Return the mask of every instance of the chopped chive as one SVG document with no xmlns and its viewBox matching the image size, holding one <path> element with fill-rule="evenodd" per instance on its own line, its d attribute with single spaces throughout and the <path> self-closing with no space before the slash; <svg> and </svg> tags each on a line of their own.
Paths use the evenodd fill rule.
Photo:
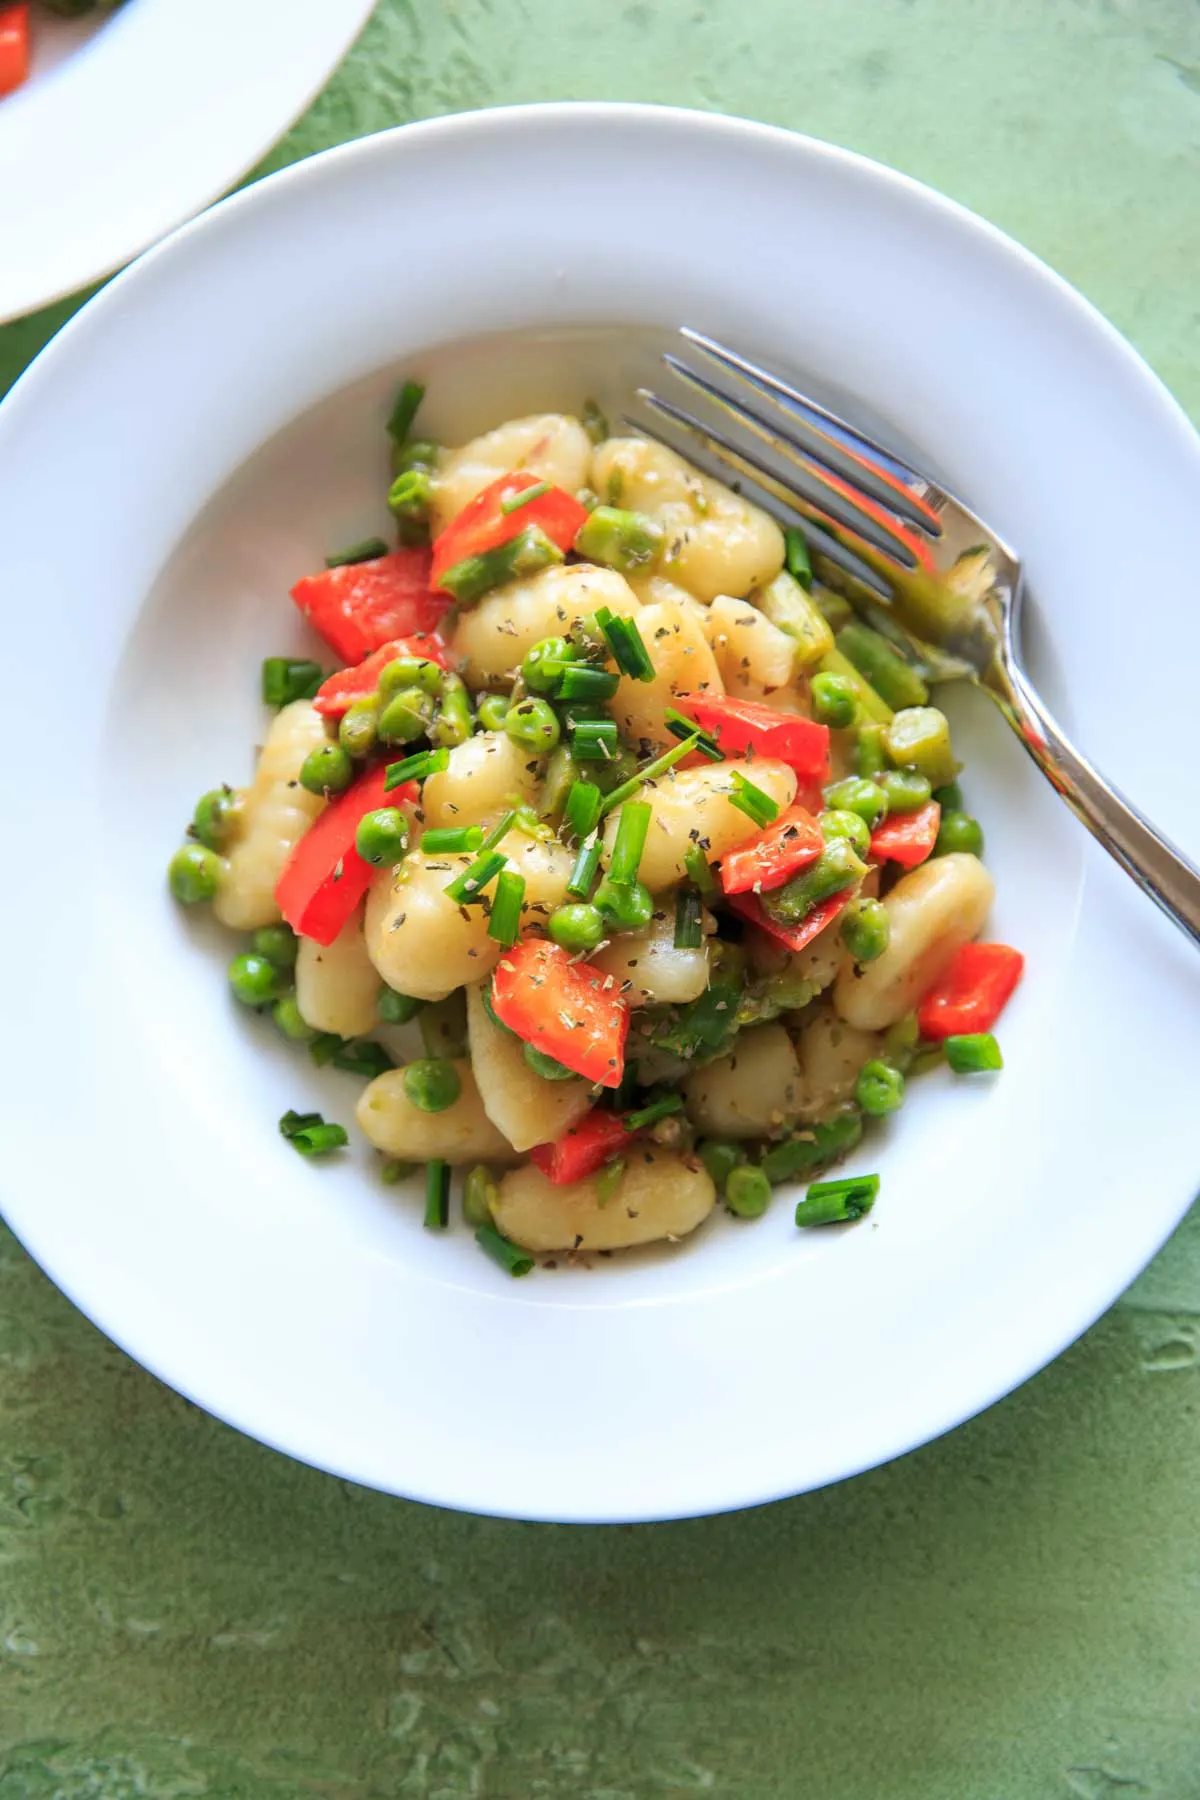
<svg viewBox="0 0 1200 1800">
<path fill-rule="evenodd" d="M 422 781 L 432 774 L 446 771 L 449 760 L 449 752 L 444 748 L 419 752 L 400 761 L 388 765 L 385 780 L 385 791 L 390 791 L 410 781 Z"/>
<path fill-rule="evenodd" d="M 697 738 L 696 748 L 707 758 L 712 761 L 724 760 L 724 755 L 715 738 L 705 731 L 675 708 L 666 708 L 663 716 L 668 729 L 676 738 L 683 738 L 694 734 Z"/>
<path fill-rule="evenodd" d="M 314 1063 L 319 1067 L 327 1066 L 337 1054 L 341 1053 L 345 1046 L 345 1041 L 336 1033 L 319 1033 L 310 1042 L 309 1047 L 310 1055 Z"/>
<path fill-rule="evenodd" d="M 300 1113 L 290 1109 L 280 1118 L 279 1127 L 282 1136 L 290 1140 L 297 1132 L 324 1122 L 320 1112 Z"/>
<path fill-rule="evenodd" d="M 709 898 L 716 897 L 718 890 L 717 883 L 712 870 L 703 852 L 698 844 L 692 844 L 684 854 L 684 863 L 690 879 L 703 897 Z"/>
<path fill-rule="evenodd" d="M 944 1040 L 943 1045 L 946 1061 L 955 1073 L 964 1074 L 1000 1070 L 1003 1066 L 1003 1058 L 996 1038 L 990 1033 L 953 1034 Z"/>
<path fill-rule="evenodd" d="M 502 852 L 484 850 L 460 875 L 445 888 L 446 895 L 459 905 L 477 902 L 481 899 L 483 891 L 505 867 L 506 859 Z"/>
<path fill-rule="evenodd" d="M 493 828 L 482 839 L 481 848 L 486 851 L 494 850 L 518 821 L 518 808 L 513 808 L 506 812 Z"/>
<path fill-rule="evenodd" d="M 524 877 L 514 871 L 505 870 L 498 876 L 488 924 L 488 936 L 507 949 L 514 945 L 519 934 L 526 883 Z"/>
<path fill-rule="evenodd" d="M 680 950 L 701 948 L 702 940 L 702 905 L 700 893 L 693 887 L 680 888 L 677 898 L 673 946 Z"/>
<path fill-rule="evenodd" d="M 545 480 L 533 484 L 517 493 L 508 495 L 501 502 L 501 512 L 506 515 L 510 514 L 529 503 L 541 497 L 550 490 L 551 483 Z"/>
<path fill-rule="evenodd" d="M 478 825 L 446 828 L 432 828 L 422 833 L 419 846 L 422 852 L 439 853 L 476 852 L 483 845 L 483 830 Z"/>
<path fill-rule="evenodd" d="M 397 445 L 408 438 L 416 415 L 426 391 L 424 385 L 410 379 L 405 381 L 398 395 L 387 423 L 387 433 Z"/>
<path fill-rule="evenodd" d="M 557 688 L 556 699 L 567 700 L 607 701 L 616 693 L 620 678 L 617 674 L 582 664 L 565 665 Z"/>
<path fill-rule="evenodd" d="M 654 680 L 656 672 L 637 625 L 633 620 L 613 614 L 609 607 L 597 608 L 595 616 L 614 659 L 623 673 L 633 678 L 645 681 Z"/>
<path fill-rule="evenodd" d="M 734 771 L 734 791 L 729 797 L 731 804 L 761 827 L 767 826 L 778 816 L 779 807 L 765 792 L 749 781 L 739 771 Z"/>
<path fill-rule="evenodd" d="M 654 1124 L 666 1117 L 681 1111 L 684 1105 L 683 1097 L 678 1093 L 670 1093 L 658 1099 L 637 1111 L 626 1114 L 624 1121 L 627 1131 L 638 1131 Z"/>
<path fill-rule="evenodd" d="M 333 1068 L 373 1079 L 396 1066 L 393 1059 L 382 1046 L 373 1040 L 365 1039 L 342 1045 L 334 1050 L 329 1060 Z"/>
<path fill-rule="evenodd" d="M 792 528 L 785 531 L 785 564 L 788 571 L 801 587 L 807 591 L 811 590 L 813 583 L 813 572 L 806 539 L 800 529 Z"/>
<path fill-rule="evenodd" d="M 573 782 L 568 794 L 564 811 L 564 825 L 580 839 L 587 837 L 597 823 L 602 798 L 599 788 L 589 781 L 578 779 Z"/>
<path fill-rule="evenodd" d="M 577 899 L 587 899 L 591 892 L 600 863 L 601 845 L 598 834 L 593 833 L 581 847 L 566 888 L 566 894 Z"/>
<path fill-rule="evenodd" d="M 880 1181 L 878 1173 L 866 1176 L 845 1178 L 811 1184 L 796 1208 L 795 1219 L 797 1226 L 803 1227 L 852 1221 L 861 1217 L 871 1209 L 878 1192 Z"/>
<path fill-rule="evenodd" d="M 618 731 L 615 722 L 608 720 L 579 720 L 572 725 L 572 754 L 580 762 L 603 762 L 611 760 L 616 754 L 618 743 Z"/>
<path fill-rule="evenodd" d="M 348 1134 L 344 1127 L 335 1123 L 327 1124 L 320 1113 L 299 1114 L 290 1110 L 279 1120 L 280 1133 L 297 1151 L 306 1156 L 324 1155 L 348 1143 Z"/>
<path fill-rule="evenodd" d="M 596 445 L 604 441 L 609 435 L 608 420 L 596 401 L 591 397 L 584 401 L 580 416 L 582 424 L 591 442 Z"/>
<path fill-rule="evenodd" d="M 607 795 L 602 806 L 602 816 L 608 813 L 634 795 L 645 782 L 653 780 L 665 772 L 697 746 L 698 733 L 659 755 L 627 781 Z"/>
<path fill-rule="evenodd" d="M 475 1234 L 477 1244 L 514 1278 L 527 1275 L 534 1268 L 534 1259 L 527 1253 L 504 1236 L 492 1225 L 485 1224 L 478 1227 Z"/>
<path fill-rule="evenodd" d="M 606 1162 L 595 1178 L 595 1185 L 597 1204 L 601 1209 L 610 1202 L 621 1186 L 627 1167 L 626 1160 L 622 1157 L 615 1157 Z"/>
<path fill-rule="evenodd" d="M 425 1229 L 442 1230 L 448 1226 L 449 1218 L 450 1168 L 443 1159 L 433 1159 L 426 1166 L 426 1195 L 424 1217 Z"/>
<path fill-rule="evenodd" d="M 263 661 L 261 672 L 261 690 L 264 703 L 280 708 L 296 700 L 312 698 L 325 680 L 325 671 L 312 660 L 271 657 Z"/>
<path fill-rule="evenodd" d="M 380 537 L 371 537 L 355 543 L 326 557 L 325 562 L 326 570 L 376 559 L 388 554 L 389 545 Z"/>
<path fill-rule="evenodd" d="M 608 872 L 609 880 L 618 885 L 630 883 L 636 879 L 652 816 L 652 809 L 649 803 L 638 801 L 629 801 L 621 808 L 617 832 Z"/>
</svg>

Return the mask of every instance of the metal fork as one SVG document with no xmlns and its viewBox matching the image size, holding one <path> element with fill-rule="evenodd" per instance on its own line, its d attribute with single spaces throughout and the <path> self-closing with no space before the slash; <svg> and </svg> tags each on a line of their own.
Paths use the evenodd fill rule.
<svg viewBox="0 0 1200 1800">
<path fill-rule="evenodd" d="M 958 499 L 778 376 L 698 332 L 684 328 L 681 336 L 703 360 L 704 373 L 668 351 L 662 359 L 682 384 L 722 421 L 716 425 L 646 388 L 637 389 L 640 400 L 672 433 L 630 418 L 629 423 L 670 446 L 719 465 L 717 473 L 755 486 L 769 510 L 802 527 L 817 567 L 846 589 L 861 612 L 934 679 L 967 678 L 990 694 L 1043 773 L 1099 842 L 1194 943 L 1200 945 L 1200 872 L 1070 742 L 1040 697 L 1020 657 L 1023 571 L 1018 556 Z M 723 383 L 706 371 L 710 363 L 722 372 Z"/>
</svg>

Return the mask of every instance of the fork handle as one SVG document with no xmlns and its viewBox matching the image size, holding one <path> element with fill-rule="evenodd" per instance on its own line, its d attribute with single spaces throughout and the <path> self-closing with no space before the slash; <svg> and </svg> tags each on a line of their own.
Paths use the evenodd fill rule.
<svg viewBox="0 0 1200 1800">
<path fill-rule="evenodd" d="M 1058 725 L 1012 652 L 997 660 L 984 684 L 1041 770 L 1096 839 L 1173 922 L 1200 948 L 1200 872 L 1083 756 Z"/>
</svg>

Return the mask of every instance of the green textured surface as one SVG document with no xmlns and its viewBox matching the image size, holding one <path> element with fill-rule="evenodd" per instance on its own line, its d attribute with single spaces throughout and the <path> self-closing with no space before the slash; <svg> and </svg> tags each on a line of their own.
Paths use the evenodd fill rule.
<svg viewBox="0 0 1200 1800">
<path fill-rule="evenodd" d="M 1193 1800 L 1200 1795 L 1199 1224 L 1195 1215 L 1120 1305 L 1057 1364 L 988 1414 L 899 1463 L 835 1489 L 749 1514 L 671 1526 L 593 1530 L 522 1526 L 440 1514 L 368 1493 L 289 1463 L 199 1414 L 110 1347 L 0 1234 L 0 1800 L 419 1796 L 434 1800 L 649 1800 L 703 1792 L 745 1800 Z M 673 100 L 789 124 L 879 156 L 969 203 L 1049 259 L 1126 331 L 1194 415 L 1200 413 L 1200 4 L 1184 0 L 642 0 L 602 13 L 578 0 L 386 0 L 349 62 L 267 166 L 401 120 L 497 102 L 565 97 Z M 72 309 L 69 303 L 0 332 L 0 390 Z"/>
</svg>

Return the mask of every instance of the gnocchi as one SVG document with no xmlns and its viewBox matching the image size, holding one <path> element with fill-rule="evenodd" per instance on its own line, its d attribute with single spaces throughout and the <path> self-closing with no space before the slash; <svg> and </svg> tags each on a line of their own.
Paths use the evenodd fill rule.
<svg viewBox="0 0 1200 1800">
<path fill-rule="evenodd" d="M 549 568 L 527 579 L 511 582 L 485 598 L 458 619 L 451 644 L 468 680 L 481 685 L 496 685 L 515 672 L 530 649 L 543 638 L 565 635 L 590 619 L 602 606 L 623 617 L 638 613 L 638 601 L 624 579 L 618 572 L 585 563 Z"/>
<path fill-rule="evenodd" d="M 236 839 L 225 857 L 212 909 L 221 924 L 246 932 L 280 919 L 274 890 L 294 847 L 327 804 L 323 796 L 313 794 L 300 785 L 299 776 L 305 757 L 328 742 L 324 720 L 309 702 L 300 700 L 284 707 L 271 723 L 250 788 L 241 792 Z"/>
<path fill-rule="evenodd" d="M 840 972 L 833 990 L 835 1008 L 844 1022 L 864 1030 L 884 1030 L 912 1010 L 943 972 L 958 949 L 980 933 L 994 897 L 994 882 L 977 856 L 958 851 L 927 862 L 901 878 L 883 900 L 890 926 L 888 946 L 877 960 L 862 967 L 851 964 Z"/>
<path fill-rule="evenodd" d="M 370 1144 L 387 1155 L 405 1161 L 423 1162 L 438 1159 L 454 1164 L 513 1160 L 514 1150 L 486 1113 L 469 1058 L 458 1058 L 452 1064 L 460 1084 L 458 1098 L 438 1112 L 425 1111 L 411 1100 L 406 1089 L 404 1068 L 390 1069 L 369 1082 L 355 1108 L 356 1120 Z"/>
<path fill-rule="evenodd" d="M 527 471 L 554 484 L 572 494 L 586 482 L 592 444 L 581 423 L 570 415 L 540 414 L 509 422 L 440 457 L 433 490 L 432 523 L 435 533 L 444 530 L 451 520 L 490 483 L 514 470 Z"/>
<path fill-rule="evenodd" d="M 783 763 L 761 758 L 749 763 L 737 758 L 686 770 L 673 770 L 660 779 L 644 784 L 639 797 L 651 803 L 652 815 L 639 875 L 653 893 L 682 881 L 687 875 L 686 854 L 697 844 L 710 862 L 754 837 L 761 828 L 731 801 L 736 792 L 735 773 L 751 780 L 781 810 L 790 804 L 798 786 L 794 772 Z M 619 822 L 619 813 L 609 819 L 605 841 L 606 854 L 610 857 Z"/>
<path fill-rule="evenodd" d="M 496 1225 L 512 1241 L 533 1252 L 615 1250 L 667 1239 L 677 1241 L 696 1229 L 710 1215 L 716 1200 L 714 1182 L 699 1162 L 653 1146 L 632 1152 L 612 1189 L 595 1177 L 570 1184 L 554 1184 L 532 1164 L 504 1176 L 493 1211 Z"/>
</svg>

